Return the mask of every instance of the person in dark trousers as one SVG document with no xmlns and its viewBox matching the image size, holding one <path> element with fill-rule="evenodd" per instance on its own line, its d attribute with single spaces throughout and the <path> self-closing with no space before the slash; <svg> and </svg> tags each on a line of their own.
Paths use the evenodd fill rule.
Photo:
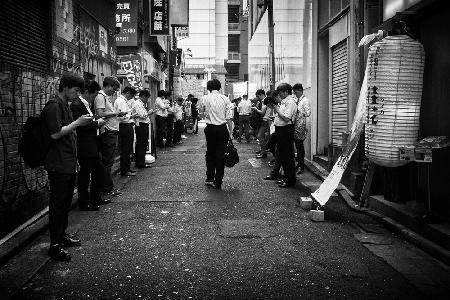
<svg viewBox="0 0 450 300">
<path fill-rule="evenodd" d="M 81 241 L 75 237 L 65 232 L 68 225 L 68 215 L 72 201 L 76 177 L 77 162 L 76 151 L 76 135 L 74 132 L 77 127 L 87 125 L 92 123 L 94 117 L 87 115 L 83 115 L 74 121 L 69 107 L 69 103 L 77 99 L 84 87 L 84 80 L 79 76 L 71 73 L 61 76 L 58 93 L 44 109 L 42 113 L 45 131 L 49 134 L 50 138 L 49 150 L 45 159 L 44 167 L 47 171 L 50 185 L 49 216 L 50 246 L 48 254 L 54 259 L 60 261 L 69 261 L 72 257 L 63 247 L 77 246 L 81 245 Z"/>
<path fill-rule="evenodd" d="M 295 186 L 296 181 L 294 153 L 294 126 L 293 121 L 297 108 L 296 104 L 292 96 L 292 87 L 286 83 L 282 83 L 277 88 L 280 97 L 276 99 L 281 99 L 279 105 L 268 104 L 270 107 L 274 109 L 276 115 L 274 121 L 276 137 L 276 154 L 283 168 L 285 175 L 284 180 L 278 182 L 282 188 L 286 188 Z M 278 179 L 272 171 L 273 173 L 265 178 L 267 180 L 273 180 Z"/>
<path fill-rule="evenodd" d="M 174 113 L 174 108 L 175 104 L 171 99 L 171 93 L 170 91 L 166 91 L 166 96 L 169 104 L 168 113 L 166 120 L 166 147 L 174 147 L 174 124 L 175 120 Z"/>
<path fill-rule="evenodd" d="M 206 125 L 205 132 L 207 147 L 205 158 L 206 158 L 206 179 L 205 184 L 212 186 L 217 189 L 221 189 L 224 173 L 224 162 L 225 152 L 232 128 L 232 105 L 230 101 L 226 96 L 219 94 L 219 90 L 221 89 L 221 82 L 217 79 L 213 79 L 207 82 L 207 88 L 210 93 L 202 97 L 199 107 L 200 112 L 204 113 Z"/>
<path fill-rule="evenodd" d="M 174 108 L 174 117 L 175 121 L 174 126 L 174 136 L 173 140 L 175 145 L 183 143 L 182 142 L 183 122 L 183 97 L 182 99 L 181 97 L 177 99 L 177 103 Z"/>
<path fill-rule="evenodd" d="M 101 158 L 104 167 L 103 190 L 105 196 L 112 196 L 121 195 L 120 191 L 114 188 L 111 171 L 116 153 L 117 147 L 117 139 L 119 128 L 117 116 L 121 115 L 114 110 L 114 100 L 112 96 L 120 87 L 120 83 L 116 78 L 108 76 L 103 79 L 103 87 L 94 100 L 94 106 L 96 115 L 104 119 L 105 123 L 100 129 L 99 139 Z M 110 200 L 105 199 L 104 202 L 110 202 Z"/>
<path fill-rule="evenodd" d="M 136 137 L 135 154 L 135 167 L 139 169 L 146 168 L 150 166 L 145 163 L 145 157 L 148 147 L 149 133 L 150 115 L 155 111 L 146 109 L 150 96 L 150 92 L 147 90 L 141 90 L 139 93 L 139 99 L 135 101 L 133 109 L 133 113 L 136 114 L 135 123 L 135 133 Z"/>
<path fill-rule="evenodd" d="M 156 117 L 155 115 L 156 129 L 156 146 L 160 148 L 164 148 L 164 140 L 167 124 L 168 109 L 170 108 L 169 102 L 166 98 L 166 92 L 162 90 L 159 90 L 157 96 L 155 103 L 155 111 Z"/>
<path fill-rule="evenodd" d="M 192 98 L 191 101 L 192 102 L 191 107 L 191 112 L 193 123 L 193 134 L 198 134 L 198 128 L 199 114 L 197 104 L 198 106 L 198 98 Z"/>
<path fill-rule="evenodd" d="M 94 211 L 99 210 L 99 205 L 103 202 L 100 194 L 102 186 L 103 172 L 103 166 L 99 154 L 99 149 L 97 132 L 99 127 L 106 123 L 101 117 L 93 122 L 85 126 L 79 126 L 76 131 L 77 133 L 77 156 L 80 169 L 78 175 L 78 205 L 80 210 L 89 211 Z M 84 95 L 73 101 L 70 107 L 72 112 L 73 118 L 76 119 L 84 115 L 88 115 L 93 116 L 91 106 L 95 97 L 101 89 L 98 83 L 92 80 L 87 80 L 85 83 Z"/>
<path fill-rule="evenodd" d="M 135 176 L 137 172 L 131 169 L 131 156 L 133 151 L 134 135 L 134 119 L 136 116 L 133 112 L 134 98 L 137 92 L 135 88 L 131 86 L 128 86 L 123 89 L 122 94 L 116 100 L 114 104 L 115 110 L 126 115 L 119 118 L 119 126 L 120 148 L 120 170 L 121 176 Z"/>
</svg>

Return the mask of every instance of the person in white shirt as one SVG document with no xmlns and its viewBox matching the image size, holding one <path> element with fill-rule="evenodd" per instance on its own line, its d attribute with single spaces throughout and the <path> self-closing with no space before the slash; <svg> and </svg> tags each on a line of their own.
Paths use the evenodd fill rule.
<svg viewBox="0 0 450 300">
<path fill-rule="evenodd" d="M 135 155 L 135 167 L 140 169 L 149 167 L 150 166 L 145 164 L 145 156 L 147 151 L 149 135 L 149 131 L 150 117 L 154 112 L 152 109 L 148 110 L 146 108 L 148 101 L 150 97 L 150 92 L 147 90 L 141 90 L 139 93 L 139 99 L 135 101 L 133 108 L 133 112 L 136 116 L 135 121 L 135 132 L 136 136 Z"/>
<path fill-rule="evenodd" d="M 251 142 L 250 141 L 250 134 L 249 130 L 250 124 L 250 117 L 252 104 L 250 100 L 248 99 L 247 95 L 242 95 L 242 99 L 238 105 L 237 110 L 237 111 L 239 115 L 239 135 L 237 141 L 241 142 L 242 133 L 244 132 L 247 143 Z"/>
<path fill-rule="evenodd" d="M 182 143 L 182 139 L 181 137 L 183 130 L 183 97 L 182 99 L 181 97 L 177 99 L 177 103 L 174 107 L 174 121 L 175 119 L 174 128 L 174 135 L 173 140 L 174 144 L 178 144 Z"/>
<path fill-rule="evenodd" d="M 256 91 L 256 96 L 263 104 L 261 111 L 255 107 L 252 107 L 252 109 L 262 116 L 262 120 L 261 125 L 258 132 L 258 137 L 260 145 L 260 150 L 258 154 L 257 152 L 256 158 L 267 158 L 267 146 L 269 139 L 270 135 L 270 131 L 271 119 L 273 112 L 273 110 L 264 103 L 264 99 L 266 98 L 264 90 L 261 89 Z"/>
<path fill-rule="evenodd" d="M 105 124 L 100 127 L 100 131 L 99 140 L 101 157 L 104 168 L 103 191 L 107 196 L 112 196 L 119 195 L 120 191 L 114 189 L 111 173 L 111 169 L 114 162 L 114 157 L 117 145 L 117 136 L 119 128 L 117 116 L 120 114 L 114 110 L 114 100 L 112 96 L 120 87 L 120 83 L 116 78 L 108 76 L 104 78 L 102 91 L 101 89 L 94 101 L 95 114 L 105 120 Z M 103 202 L 111 202 L 105 199 Z"/>
<path fill-rule="evenodd" d="M 306 125 L 306 117 L 310 116 L 311 112 L 310 103 L 303 93 L 303 88 L 302 84 L 298 83 L 293 85 L 294 98 L 296 102 L 297 106 L 297 111 L 295 121 L 294 138 L 294 142 L 297 152 L 297 164 L 296 169 L 298 169 L 297 175 L 304 172 L 304 159 L 305 155 L 304 144 L 308 131 Z"/>
<path fill-rule="evenodd" d="M 155 103 L 155 109 L 156 117 L 155 115 L 156 129 L 156 146 L 162 148 L 164 147 L 164 143 L 163 139 L 165 134 L 168 114 L 168 110 L 170 107 L 169 101 L 166 98 L 166 92 L 163 90 L 159 90 L 157 96 Z"/>
<path fill-rule="evenodd" d="M 131 86 L 126 86 L 123 90 L 121 95 L 117 98 L 114 104 L 115 110 L 125 114 L 124 116 L 119 118 L 119 126 L 120 148 L 120 172 L 122 176 L 135 176 L 136 172 L 133 170 L 131 170 L 131 155 L 133 151 L 134 135 L 134 119 L 136 115 L 132 113 L 132 109 L 134 101 L 134 98 L 137 92 L 135 88 Z"/>
<path fill-rule="evenodd" d="M 207 82 L 207 88 L 210 93 L 202 97 L 199 106 L 200 113 L 204 113 L 205 121 L 207 125 L 204 131 L 205 133 L 207 145 L 206 156 L 206 179 L 205 184 L 212 186 L 219 190 L 221 189 L 224 173 L 224 166 L 225 152 L 232 128 L 232 105 L 230 101 L 226 96 L 219 94 L 219 90 L 221 89 L 221 82 L 217 79 L 213 79 Z"/>
<path fill-rule="evenodd" d="M 279 182 L 281 188 L 286 188 L 295 186 L 296 180 L 294 150 L 294 126 L 293 121 L 297 108 L 296 104 L 292 96 L 292 86 L 286 83 L 282 83 L 277 88 L 281 101 L 278 105 L 269 104 L 269 107 L 274 109 L 275 115 L 274 123 L 275 127 L 277 154 L 280 162 L 285 174 L 285 179 Z M 273 173 L 265 178 L 267 180 L 273 180 L 277 179 L 277 175 Z"/>
</svg>

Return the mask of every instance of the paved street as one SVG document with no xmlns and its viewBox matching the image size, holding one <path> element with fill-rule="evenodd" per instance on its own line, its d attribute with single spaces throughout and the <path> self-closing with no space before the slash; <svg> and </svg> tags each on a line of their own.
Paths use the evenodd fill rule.
<svg viewBox="0 0 450 300">
<path fill-rule="evenodd" d="M 275 183 L 261 180 L 269 171 L 266 160 L 260 165 L 248 162 L 256 149 L 256 143 L 237 144 L 242 161 L 232 169 L 226 169 L 222 192 L 204 185 L 205 173 L 204 160 L 205 144 L 203 129 L 198 136 L 188 135 L 183 145 L 158 153 L 158 160 L 151 168 L 140 171 L 135 178 L 116 178 L 124 194 L 97 212 L 71 211 L 70 229 L 83 240 L 82 247 L 70 249 L 72 261 L 68 263 L 55 262 L 47 258 L 48 235 L 42 235 L 3 270 L 22 267 L 25 272 L 34 267 L 38 272 L 16 292 L 14 299 L 300 299 L 404 299 L 423 298 L 423 293 L 385 260 L 367 249 L 363 244 L 370 234 L 364 234 L 362 228 L 379 228 L 380 232 L 389 235 L 373 218 L 351 211 L 339 198 L 333 198 L 326 207 L 326 221 L 320 224 L 310 221 L 308 213 L 300 208 L 298 201 L 300 196 L 309 194 L 308 189 L 298 183 L 296 189 L 279 189 Z M 317 180 L 309 173 L 298 175 L 299 181 L 310 182 Z M 377 246 L 391 245 L 384 239 Z M 17 282 L 12 278 L 10 288 Z"/>
</svg>

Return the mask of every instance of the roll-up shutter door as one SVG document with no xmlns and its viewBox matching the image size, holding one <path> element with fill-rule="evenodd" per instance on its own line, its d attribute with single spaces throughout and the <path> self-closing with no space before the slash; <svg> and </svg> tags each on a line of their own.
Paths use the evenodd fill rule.
<svg viewBox="0 0 450 300">
<path fill-rule="evenodd" d="M 43 72 L 49 72 L 50 54 L 50 34 L 52 21 L 50 15 L 50 8 L 51 10 L 50 0 L 36 0 L 32 1 L 24 0 L 2 0 L 0 11 L 0 42 L 1 40 L 0 53 L 1 61 L 32 70 Z"/>
<path fill-rule="evenodd" d="M 342 133 L 347 131 L 348 115 L 347 116 L 348 106 L 348 64 L 347 66 L 348 59 L 347 42 L 346 40 L 332 48 L 332 80 L 331 78 L 332 86 L 332 144 L 342 146 Z"/>
</svg>

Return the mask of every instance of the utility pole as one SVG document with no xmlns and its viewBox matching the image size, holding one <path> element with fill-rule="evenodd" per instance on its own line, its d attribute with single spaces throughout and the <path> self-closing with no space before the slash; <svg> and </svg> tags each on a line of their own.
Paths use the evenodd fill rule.
<svg viewBox="0 0 450 300">
<path fill-rule="evenodd" d="M 275 64 L 274 43 L 274 30 L 273 9 L 273 0 L 266 0 L 265 4 L 267 5 L 268 13 L 268 20 L 269 42 L 269 49 L 270 71 L 270 88 L 271 90 L 275 90 Z"/>
</svg>

